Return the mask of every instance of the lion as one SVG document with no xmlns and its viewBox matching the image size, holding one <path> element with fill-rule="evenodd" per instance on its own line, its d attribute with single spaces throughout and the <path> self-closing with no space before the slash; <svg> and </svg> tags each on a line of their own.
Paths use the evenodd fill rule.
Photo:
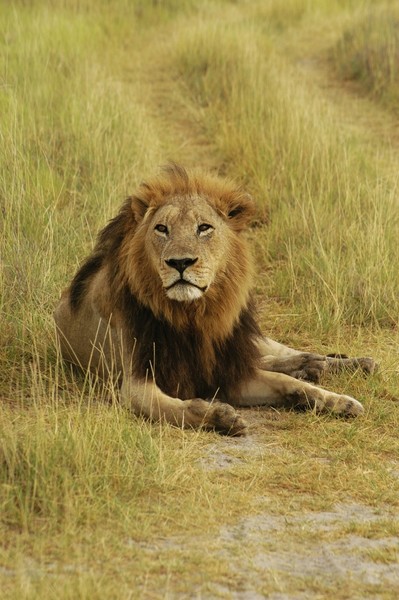
<svg viewBox="0 0 399 600">
<path fill-rule="evenodd" d="M 263 336 L 257 322 L 252 286 L 254 268 L 246 232 L 255 215 L 255 202 L 245 191 L 229 180 L 197 171 L 190 172 L 173 162 L 150 180 L 141 184 L 135 193 L 124 202 L 119 212 L 99 234 L 94 250 L 79 268 L 70 285 L 63 293 L 54 314 L 63 358 L 87 371 L 95 371 L 103 380 L 111 377 L 119 383 L 121 403 L 134 413 L 155 421 L 164 421 L 179 427 L 202 428 L 230 435 L 245 435 L 247 424 L 235 408 L 257 406 L 300 409 L 307 408 L 348 416 L 360 415 L 363 411 L 361 403 L 349 396 L 328 391 L 316 385 L 323 373 L 349 368 L 372 373 L 376 365 L 371 358 L 348 358 L 342 355 L 323 355 L 295 350 Z"/>
</svg>

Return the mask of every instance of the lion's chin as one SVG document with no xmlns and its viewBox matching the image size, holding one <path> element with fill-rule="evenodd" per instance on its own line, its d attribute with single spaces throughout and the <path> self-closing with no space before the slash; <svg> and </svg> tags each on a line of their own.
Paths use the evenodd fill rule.
<svg viewBox="0 0 399 600">
<path fill-rule="evenodd" d="M 197 287 L 186 283 L 182 284 L 178 283 L 171 288 L 167 289 L 166 294 L 170 299 L 182 302 L 190 302 L 200 298 L 203 295 L 204 291 Z"/>
</svg>

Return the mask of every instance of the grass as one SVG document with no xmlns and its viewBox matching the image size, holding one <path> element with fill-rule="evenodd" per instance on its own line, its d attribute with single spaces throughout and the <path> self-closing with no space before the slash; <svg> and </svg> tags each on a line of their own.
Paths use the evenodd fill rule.
<svg viewBox="0 0 399 600">
<path fill-rule="evenodd" d="M 389 3 L 376 8 L 363 9 L 355 22 L 350 24 L 344 32 L 335 49 L 333 55 L 340 74 L 343 78 L 357 82 L 364 91 L 397 113 L 399 108 L 399 73 L 398 69 L 399 49 L 399 12 L 393 3 Z"/>
<path fill-rule="evenodd" d="M 334 113 L 295 73 L 294 68 L 275 54 L 262 35 L 246 24 L 234 23 L 224 35 L 222 25 L 196 27 L 188 32 L 177 51 L 177 62 L 196 103 L 201 105 L 204 125 L 212 136 L 216 136 L 223 149 L 231 171 L 248 180 L 259 203 L 268 206 L 271 224 L 267 232 L 270 261 L 281 261 L 283 269 L 271 294 L 292 302 L 305 318 L 305 328 L 319 326 L 330 328 L 343 320 L 363 324 L 396 324 L 399 281 L 396 265 L 399 257 L 396 236 L 398 221 L 396 202 L 397 177 L 385 181 L 376 170 L 372 154 L 368 155 L 347 132 L 340 131 Z M 331 223 L 339 223 L 340 227 L 331 227 Z"/>
<path fill-rule="evenodd" d="M 295 42 L 310 25 L 317 33 L 311 43 L 323 49 L 322 75 L 337 83 L 332 53 L 349 64 L 354 40 L 363 37 L 364 16 L 353 2 L 298 2 L 149 2 L 65 2 L 38 0 L 5 6 L 0 17 L 0 108 L 2 116 L 0 168 L 0 425 L 0 585 L 5 598 L 169 598 L 181 594 L 224 598 L 238 592 L 345 597 L 354 593 L 394 599 L 396 591 L 388 578 L 380 584 L 333 575 L 327 581 L 318 572 L 266 562 L 292 551 L 309 563 L 322 544 L 337 543 L 342 554 L 354 535 L 365 542 L 358 555 L 382 565 L 393 564 L 397 550 L 383 539 L 397 536 L 398 478 L 398 262 L 397 159 L 375 128 L 347 126 L 325 89 L 311 78 L 296 56 L 308 57 Z M 258 202 L 264 224 L 250 232 L 258 267 L 256 288 L 264 329 L 280 340 L 305 349 L 375 355 L 382 366 L 373 379 L 347 373 L 324 381 L 327 387 L 357 396 L 366 406 L 365 418 L 347 422 L 313 414 L 247 411 L 251 435 L 244 442 L 145 423 L 120 410 L 114 389 L 103 389 L 95 380 L 69 372 L 56 355 L 52 311 L 60 292 L 92 244 L 94 236 L 140 180 L 170 158 L 210 165 L 246 184 Z M 332 510 L 343 503 L 355 507 L 337 526 L 325 529 L 305 520 Z M 374 3 L 367 20 L 377 29 L 368 43 L 383 44 L 379 17 L 394 9 L 393 4 Z M 392 109 L 372 87 L 366 87 L 377 110 Z M 398 83 L 383 70 L 380 76 L 393 98 Z M 334 42 L 326 49 L 325 36 L 332 18 L 337 25 Z M 347 98 L 349 114 L 354 121 L 358 113 L 351 96 Z M 262 519 L 276 519 L 277 530 L 261 527 Z M 369 539 L 383 540 L 381 547 L 368 547 Z M 366 61 L 369 47 L 357 46 Z M 341 97 L 349 93 L 342 83 Z"/>
</svg>

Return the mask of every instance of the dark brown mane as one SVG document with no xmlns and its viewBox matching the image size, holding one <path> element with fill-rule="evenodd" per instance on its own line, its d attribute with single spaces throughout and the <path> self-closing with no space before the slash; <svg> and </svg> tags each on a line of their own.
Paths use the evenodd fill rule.
<svg viewBox="0 0 399 600">
<path fill-rule="evenodd" d="M 123 204 L 118 213 L 98 234 L 96 243 L 92 253 L 80 266 L 71 283 L 70 290 L 70 301 L 72 310 L 77 311 L 86 292 L 88 285 L 93 276 L 101 269 L 105 262 L 118 255 L 119 249 L 128 229 L 134 226 L 133 214 L 131 210 L 131 198 L 128 198 Z"/>
<path fill-rule="evenodd" d="M 259 360 L 259 352 L 254 339 L 262 335 L 255 319 L 255 310 L 252 301 L 243 309 L 231 334 L 222 342 L 211 347 L 200 329 L 193 328 L 183 332 L 175 329 L 168 322 L 156 318 L 150 310 L 144 306 L 125 288 L 123 292 L 123 312 L 127 331 L 133 332 L 138 341 L 137 345 L 131 340 L 134 351 L 132 368 L 135 375 L 140 378 L 155 376 L 156 383 L 166 394 L 183 399 L 196 397 L 209 398 L 215 397 L 233 404 L 235 397 L 234 391 L 242 382 L 252 377 Z M 212 361 L 204 361 L 204 350 L 214 356 Z"/>
</svg>

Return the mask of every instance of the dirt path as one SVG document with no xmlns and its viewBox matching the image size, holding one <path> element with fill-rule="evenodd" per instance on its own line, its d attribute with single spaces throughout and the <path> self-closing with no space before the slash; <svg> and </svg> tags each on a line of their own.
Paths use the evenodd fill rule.
<svg viewBox="0 0 399 600">
<path fill-rule="evenodd" d="M 379 512 L 354 503 L 342 503 L 336 505 L 333 510 L 283 516 L 266 513 L 243 517 L 232 526 L 222 525 L 216 535 L 200 534 L 194 537 L 171 537 L 146 544 L 141 548 L 148 558 L 164 556 L 165 563 L 170 559 L 172 553 L 184 553 L 212 552 L 215 561 L 228 559 L 230 571 L 217 578 L 208 580 L 205 585 L 194 587 L 189 594 L 177 594 L 171 589 L 158 597 L 176 598 L 231 598 L 235 600 L 254 600 L 265 598 L 276 600 L 288 600 L 326 598 L 363 598 L 365 586 L 369 588 L 368 598 L 396 598 L 399 591 L 399 565 L 384 559 L 384 555 L 396 556 L 399 549 L 399 540 L 392 535 L 376 540 L 357 533 L 382 519 Z M 386 594 L 383 590 L 388 588 L 393 592 Z M 280 591 L 269 593 L 271 587 Z M 374 562 L 379 555 L 382 562 Z"/>
<path fill-rule="evenodd" d="M 381 160 L 381 168 L 390 171 L 392 175 L 397 176 L 399 164 L 399 119 L 393 113 L 365 94 L 360 85 L 354 81 L 341 79 L 333 63 L 332 50 L 338 42 L 341 27 L 332 20 L 325 31 L 321 32 L 317 26 L 297 29 L 293 32 L 288 41 L 284 40 L 281 51 L 294 66 L 300 78 L 307 81 L 308 85 L 314 88 L 317 95 L 325 100 L 326 106 L 332 108 L 339 121 L 341 127 L 354 134 L 364 145 L 374 149 L 378 147 Z"/>
<path fill-rule="evenodd" d="M 222 157 L 215 143 L 207 137 L 201 124 L 198 115 L 182 93 L 183 84 L 171 64 L 170 52 L 171 40 L 173 36 L 173 27 L 165 25 L 162 30 L 157 29 L 157 44 L 154 48 L 152 33 L 147 34 L 147 42 L 140 50 L 140 60 L 132 61 L 134 68 L 126 67 L 126 72 L 128 77 L 139 81 L 146 99 L 146 108 L 151 118 L 157 125 L 157 130 L 162 132 L 161 142 L 164 150 L 164 162 L 171 160 L 182 163 L 189 167 L 201 167 L 211 170 L 220 170 L 222 163 Z"/>
</svg>

